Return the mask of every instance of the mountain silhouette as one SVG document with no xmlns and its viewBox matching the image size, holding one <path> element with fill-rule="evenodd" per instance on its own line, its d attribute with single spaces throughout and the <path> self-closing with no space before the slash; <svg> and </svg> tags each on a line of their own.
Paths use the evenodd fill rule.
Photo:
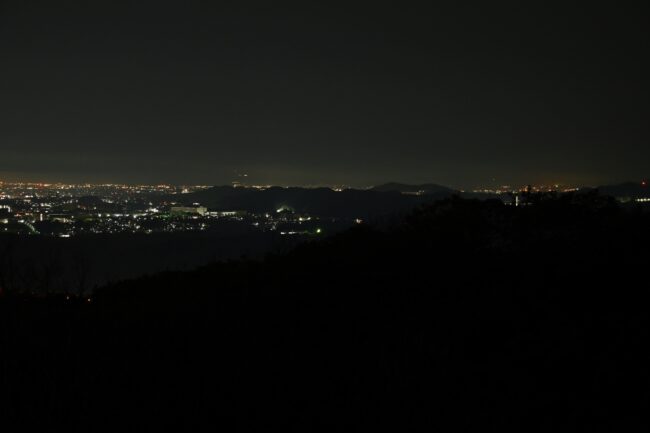
<svg viewBox="0 0 650 433">
<path fill-rule="evenodd" d="M 386 215 L 410 210 L 418 205 L 451 195 L 454 191 L 442 187 L 425 196 L 407 195 L 395 190 L 388 191 L 347 189 L 336 191 L 329 188 L 273 187 L 266 189 L 245 188 L 226 186 L 217 186 L 208 189 L 188 194 L 170 196 L 170 199 L 188 204 L 199 203 L 210 208 L 221 210 L 243 210 L 256 213 L 273 212 L 283 207 L 291 208 L 296 212 L 331 217 L 363 218 Z"/>
<path fill-rule="evenodd" d="M 0 297 L 0 332 L 3 423 L 40 424 L 38 431 L 120 431 L 149 431 L 172 427 L 176 431 L 306 431 L 428 432 L 433 431 L 556 431 L 647 431 L 648 383 L 648 291 L 639 276 L 649 261 L 650 213 L 620 207 L 615 200 L 592 193 L 557 195 L 531 194 L 527 206 L 508 206 L 497 200 L 468 200 L 454 197 L 421 206 L 386 229 L 363 223 L 342 233 L 258 260 L 221 261 L 190 272 L 168 272 L 106 286 L 88 299 Z"/>
<path fill-rule="evenodd" d="M 412 185 L 392 182 L 376 186 L 371 189 L 372 191 L 385 192 L 415 193 L 419 193 L 427 195 L 434 194 L 449 194 L 458 193 L 458 191 L 448 187 L 436 184 L 428 184 Z"/>
</svg>

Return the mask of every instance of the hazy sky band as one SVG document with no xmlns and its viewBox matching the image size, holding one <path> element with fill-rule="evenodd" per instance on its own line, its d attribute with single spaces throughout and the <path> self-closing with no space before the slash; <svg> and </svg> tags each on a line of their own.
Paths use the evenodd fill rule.
<svg viewBox="0 0 650 433">
<path fill-rule="evenodd" d="M 456 187 L 531 182 L 603 183 L 647 176 L 650 157 L 648 61 L 647 11 L 615 5 L 606 8 L 494 5 L 409 7 L 402 2 L 378 2 L 370 8 L 346 5 L 340 9 L 311 2 L 298 8 L 267 3 L 141 2 L 134 3 L 38 2 L 3 2 L 0 11 L 0 152 L 0 175 L 58 180 L 199 183 L 229 183 L 245 172 L 254 181 L 283 184 L 344 183 L 359 186 L 390 181 L 445 183 Z"/>
</svg>

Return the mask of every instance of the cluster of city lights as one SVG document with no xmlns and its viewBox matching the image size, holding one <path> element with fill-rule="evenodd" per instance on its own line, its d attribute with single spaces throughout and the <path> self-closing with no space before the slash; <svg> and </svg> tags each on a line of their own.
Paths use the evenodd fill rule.
<svg viewBox="0 0 650 433">
<path fill-rule="evenodd" d="M 283 235 L 316 235 L 322 233 L 319 224 L 327 224 L 329 220 L 297 212 L 287 205 L 282 206 L 275 212 L 255 213 L 234 209 L 211 209 L 198 203 L 182 204 L 179 194 L 187 194 L 209 188 L 205 186 L 140 185 L 104 184 L 14 183 L 0 183 L 0 233 L 31 235 L 39 234 L 67 238 L 84 235 L 129 233 L 134 234 L 146 234 L 172 232 L 208 231 L 226 222 L 234 222 L 262 231 L 276 231 Z"/>
</svg>

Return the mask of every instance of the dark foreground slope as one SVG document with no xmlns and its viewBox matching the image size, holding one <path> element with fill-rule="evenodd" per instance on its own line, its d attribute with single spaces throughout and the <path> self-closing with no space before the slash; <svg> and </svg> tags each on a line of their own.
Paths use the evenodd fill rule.
<svg viewBox="0 0 650 433">
<path fill-rule="evenodd" d="M 178 431 L 358 431 L 381 432 L 408 431 L 646 431 L 649 390 L 647 263 L 650 256 L 650 215 L 623 211 L 606 199 L 591 195 L 542 200 L 528 207 L 512 208 L 499 203 L 450 199 L 418 211 L 390 231 L 361 227 L 321 242 L 304 245 L 288 255 L 271 257 L 263 262 L 220 263 L 192 272 L 166 274 L 112 286 L 97 293 L 92 303 L 5 299 L 0 306 L 2 333 L 1 422 L 41 423 L 45 431 L 154 431 L 166 426 Z"/>
</svg>

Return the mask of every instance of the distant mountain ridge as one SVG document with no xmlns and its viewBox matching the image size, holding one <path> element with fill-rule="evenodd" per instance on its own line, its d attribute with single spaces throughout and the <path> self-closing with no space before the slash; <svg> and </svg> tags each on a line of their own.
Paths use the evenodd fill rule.
<svg viewBox="0 0 650 433">
<path fill-rule="evenodd" d="M 616 197 L 645 198 L 650 197 L 650 187 L 647 181 L 642 181 L 640 182 L 626 182 L 618 184 L 600 186 L 596 188 L 601 194 Z"/>
<path fill-rule="evenodd" d="M 348 189 L 337 191 L 330 188 L 274 187 L 263 189 L 227 186 L 217 186 L 187 194 L 169 196 L 170 200 L 186 204 L 198 203 L 211 209 L 220 210 L 241 210 L 258 213 L 272 212 L 285 206 L 297 212 L 330 217 L 353 218 L 362 218 L 391 215 L 409 211 L 414 207 L 458 194 L 467 198 L 499 198 L 492 194 L 463 193 L 448 187 L 432 183 L 415 185 L 391 182 L 368 189 Z M 596 188 L 601 194 L 616 197 L 650 197 L 650 188 L 641 182 L 628 182 L 615 185 L 607 185 Z M 593 188 L 580 188 L 585 191 Z"/>
<path fill-rule="evenodd" d="M 428 194 L 446 194 L 457 193 L 460 192 L 448 187 L 436 184 L 426 184 L 414 185 L 392 182 L 373 187 L 371 191 L 386 192 L 415 193 Z"/>
<path fill-rule="evenodd" d="M 420 191 L 419 186 L 403 185 L 400 190 L 390 186 L 367 190 L 349 189 L 336 191 L 329 188 L 275 187 L 261 189 L 225 186 L 218 186 L 188 194 L 170 196 L 170 199 L 186 204 L 197 203 L 212 209 L 225 210 L 242 210 L 259 213 L 272 212 L 282 207 L 288 207 L 297 212 L 323 216 L 338 217 L 361 218 L 386 215 L 410 210 L 415 206 L 453 195 L 455 191 L 446 187 L 427 188 L 427 193 L 421 195 L 407 194 L 403 192 Z"/>
</svg>

